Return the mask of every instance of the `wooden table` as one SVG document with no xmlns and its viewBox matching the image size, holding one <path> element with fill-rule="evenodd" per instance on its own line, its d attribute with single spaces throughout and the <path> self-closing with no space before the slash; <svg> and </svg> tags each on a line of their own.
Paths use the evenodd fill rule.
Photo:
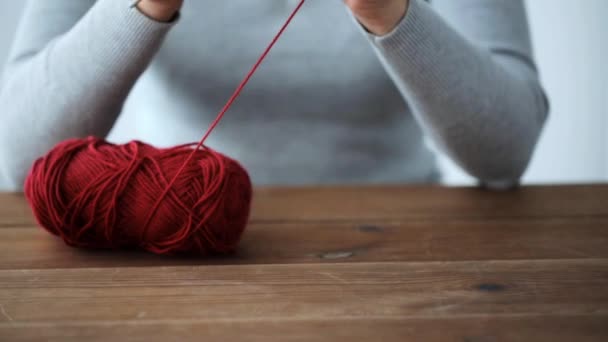
<svg viewBox="0 0 608 342">
<path fill-rule="evenodd" d="M 390 187 L 261 188 L 256 190 L 252 219 L 237 256 L 209 259 L 160 257 L 137 252 L 84 251 L 70 248 L 37 227 L 21 194 L 0 194 L 0 340 L 115 341 L 125 339 L 141 341 L 232 341 L 304 341 L 315 340 L 338 341 L 608 341 L 608 185 L 554 187 L 527 187 L 512 192 L 494 193 L 472 188 Z"/>
</svg>

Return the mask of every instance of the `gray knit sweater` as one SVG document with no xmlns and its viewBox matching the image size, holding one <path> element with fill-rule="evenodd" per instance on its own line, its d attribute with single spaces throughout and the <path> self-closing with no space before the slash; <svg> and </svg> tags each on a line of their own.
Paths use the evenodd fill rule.
<svg viewBox="0 0 608 342">
<path fill-rule="evenodd" d="M 425 143 L 424 136 L 480 181 L 497 186 L 515 183 L 526 168 L 547 114 L 548 107 L 533 61 L 523 0 L 433 0 L 431 5 L 421 0 L 411 0 L 407 14 L 394 31 L 380 38 L 367 34 L 339 0 L 309 0 L 298 16 L 206 145 L 241 161 L 257 184 L 293 184 L 433 182 L 439 178 L 434 156 Z M 297 2 L 297 0 L 187 0 L 178 20 L 170 24 L 156 22 L 141 14 L 128 0 L 29 0 L 0 87 L 0 188 L 19 189 L 33 161 L 63 139 L 90 135 L 107 136 L 116 121 L 134 125 L 129 137 L 163 147 L 197 140 Z"/>
</svg>

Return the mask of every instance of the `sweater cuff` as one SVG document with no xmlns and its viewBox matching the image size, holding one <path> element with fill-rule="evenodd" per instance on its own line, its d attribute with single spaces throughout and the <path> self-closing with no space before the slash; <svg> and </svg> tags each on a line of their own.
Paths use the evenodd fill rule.
<svg viewBox="0 0 608 342">
<path fill-rule="evenodd" d="M 367 33 L 368 38 L 383 61 L 387 66 L 400 74 L 408 74 L 409 81 L 439 82 L 442 76 L 434 73 L 440 68 L 433 67 L 432 56 L 438 56 L 444 54 L 445 47 L 442 42 L 446 35 L 443 20 L 425 0 L 410 0 L 406 14 L 395 28 L 387 34 L 382 36 Z"/>
<path fill-rule="evenodd" d="M 156 20 L 147 15 L 140 10 L 137 6 L 142 0 L 131 0 L 131 4 L 130 7 L 133 8 L 137 9 L 139 13 L 147 17 L 151 20 L 160 23 L 171 24 L 177 22 L 180 16 L 181 15 L 179 11 L 174 14 L 170 20 L 166 21 L 162 21 Z"/>
<path fill-rule="evenodd" d="M 109 34 L 115 33 L 120 30 L 125 37 L 119 40 L 124 40 L 130 38 L 136 38 L 145 42 L 154 39 L 159 36 L 164 36 L 172 26 L 178 22 L 178 16 L 174 19 L 168 22 L 163 22 L 155 20 L 147 16 L 136 7 L 138 1 L 134 0 L 124 1 L 126 0 L 98 0 L 91 11 L 92 15 L 100 20 L 106 21 Z"/>
<path fill-rule="evenodd" d="M 108 70 L 120 72 L 124 69 L 131 69 L 134 62 L 146 64 L 142 59 L 149 58 L 161 44 L 168 31 L 177 22 L 160 22 L 147 17 L 134 6 L 134 1 L 118 0 L 98 0 L 88 14 L 91 25 L 95 27 L 91 43 L 89 47 L 93 49 L 98 49 L 96 61 L 101 63 Z"/>
<path fill-rule="evenodd" d="M 423 39 L 428 30 L 425 29 L 429 22 L 433 22 L 435 15 L 434 10 L 423 0 L 410 0 L 406 14 L 392 31 L 384 35 L 380 36 L 368 32 L 368 37 L 378 48 L 388 50 L 394 50 L 415 49 L 418 45 L 419 41 Z"/>
</svg>

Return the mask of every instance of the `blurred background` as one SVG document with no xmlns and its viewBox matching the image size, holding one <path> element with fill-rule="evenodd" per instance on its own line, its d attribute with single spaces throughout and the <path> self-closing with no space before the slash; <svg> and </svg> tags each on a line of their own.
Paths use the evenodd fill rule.
<svg viewBox="0 0 608 342">
<path fill-rule="evenodd" d="M 608 0 L 583 0 L 574 2 L 567 0 L 527 0 L 527 5 L 536 57 L 543 83 L 551 101 L 551 114 L 532 162 L 524 177 L 524 183 L 584 183 L 608 181 L 608 19 Z M 25 1 L 0 1 L 0 64 L 4 62 Z M 446 185 L 472 184 L 472 180 L 448 160 L 442 157 L 441 162 Z M 129 129 L 120 129 L 123 133 Z"/>
</svg>

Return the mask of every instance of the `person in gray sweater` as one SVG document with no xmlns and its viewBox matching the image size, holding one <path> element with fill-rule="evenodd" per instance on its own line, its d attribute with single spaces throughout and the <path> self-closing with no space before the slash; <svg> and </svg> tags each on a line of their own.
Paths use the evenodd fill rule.
<svg viewBox="0 0 608 342">
<path fill-rule="evenodd" d="M 438 182 L 440 176 L 429 141 L 487 187 L 502 188 L 517 184 L 531 157 L 549 109 L 534 62 L 523 0 L 309 0 L 206 145 L 239 160 L 248 169 L 255 184 L 293 184 L 402 183 Z M 132 126 L 128 139 L 142 140 L 160 147 L 198 141 L 211 121 L 298 1 L 294 0 L 233 0 L 227 1 L 183 0 L 28 0 L 2 79 L 0 91 L 0 188 L 20 190 L 32 162 L 63 139 L 92 135 L 106 137 L 116 122 Z"/>
</svg>

